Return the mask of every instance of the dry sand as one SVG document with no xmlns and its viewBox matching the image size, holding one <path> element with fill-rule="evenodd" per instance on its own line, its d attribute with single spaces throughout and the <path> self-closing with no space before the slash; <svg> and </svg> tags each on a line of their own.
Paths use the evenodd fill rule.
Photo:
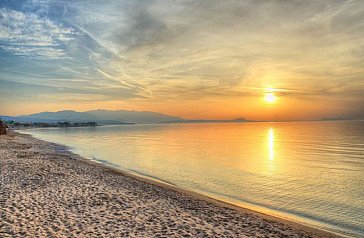
<svg viewBox="0 0 364 238">
<path fill-rule="evenodd" d="M 0 192 L 0 237 L 337 237 L 336 235 L 247 210 L 233 207 L 193 193 L 183 191 L 143 179 L 139 179 L 119 171 L 87 161 L 81 157 L 68 151 L 62 146 L 38 140 L 28 135 L 11 133 L 13 134 L 0 136 L 0 179 L 1 183 Z"/>
</svg>

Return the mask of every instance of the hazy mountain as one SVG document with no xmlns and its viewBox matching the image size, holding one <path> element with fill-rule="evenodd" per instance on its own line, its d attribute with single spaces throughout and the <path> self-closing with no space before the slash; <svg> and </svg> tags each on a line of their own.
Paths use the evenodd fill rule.
<svg viewBox="0 0 364 238">
<path fill-rule="evenodd" d="M 0 119 L 7 121 L 25 122 L 29 123 L 30 122 L 34 123 L 35 122 L 40 122 L 55 123 L 61 120 L 45 119 L 31 118 L 20 116 L 6 116 L 0 115 Z"/>
<path fill-rule="evenodd" d="M 80 122 L 97 122 L 97 123 L 102 125 L 106 125 L 125 124 L 123 121 L 106 119 L 98 118 L 90 114 L 83 112 L 79 112 L 71 110 L 62 110 L 64 111 L 52 112 L 43 112 L 34 114 L 18 116 L 19 117 L 9 117 L 3 116 L 4 120 L 12 120 L 20 122 L 46 122 L 51 123 L 63 121 Z"/>
<path fill-rule="evenodd" d="M 124 122 L 143 123 L 162 123 L 168 121 L 174 121 L 178 120 L 182 121 L 186 120 L 180 117 L 172 116 L 165 114 L 153 112 L 144 111 L 124 110 L 111 111 L 109 110 L 104 110 L 98 109 L 100 110 L 93 110 L 84 112 L 86 113 L 96 117 L 100 119 L 119 120 Z"/>
<path fill-rule="evenodd" d="M 19 117 L 13 117 L 3 116 L 2 118 L 5 120 L 12 120 L 22 122 L 56 122 L 60 121 L 79 122 L 97 122 L 98 124 L 105 125 L 117 124 L 134 123 L 142 124 L 149 123 L 201 123 L 246 122 L 250 121 L 243 118 L 239 118 L 232 120 L 208 120 L 204 119 L 188 120 L 180 117 L 159 113 L 146 111 L 122 110 L 111 111 L 111 110 L 100 110 L 92 110 L 83 112 L 79 112 L 71 110 L 66 110 L 55 112 L 42 112 L 34 114 L 18 116 Z"/>
<path fill-rule="evenodd" d="M 33 118 L 40 119 L 53 120 L 57 120 L 66 121 L 64 120 L 73 121 L 83 121 L 87 120 L 94 121 L 100 118 L 98 118 L 90 114 L 83 112 L 79 112 L 71 110 L 62 110 L 64 111 L 52 112 L 42 112 L 34 114 L 20 116 L 20 117 Z"/>
<path fill-rule="evenodd" d="M 321 119 L 318 120 L 321 121 L 335 121 L 350 120 L 354 120 L 350 118 L 333 117 L 325 117 Z"/>
<path fill-rule="evenodd" d="M 104 125 L 107 124 L 141 123 L 161 123 L 167 121 L 174 121 L 176 120 L 183 121 L 184 119 L 180 117 L 170 116 L 170 115 L 153 112 L 141 111 L 136 111 L 120 110 L 116 111 L 104 110 L 94 110 L 83 112 L 79 112 L 71 110 L 62 110 L 64 111 L 52 112 L 43 112 L 27 115 L 23 115 L 16 117 L 11 117 L 3 116 L 4 120 L 10 120 L 26 122 L 45 122 L 66 121 L 81 122 L 90 121 L 94 121 Z"/>
</svg>

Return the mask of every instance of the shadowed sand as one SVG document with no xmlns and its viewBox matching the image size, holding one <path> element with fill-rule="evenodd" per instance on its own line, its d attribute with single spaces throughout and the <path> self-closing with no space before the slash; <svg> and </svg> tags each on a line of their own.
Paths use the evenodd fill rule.
<svg viewBox="0 0 364 238">
<path fill-rule="evenodd" d="M 133 176 L 89 161 L 66 150 L 62 146 L 38 140 L 28 135 L 13 134 L 0 136 L 0 178 L 1 182 L 0 193 L 0 210 L 1 214 L 0 237 L 160 237 L 338 237 L 337 235 L 230 205 L 190 192 Z"/>
</svg>

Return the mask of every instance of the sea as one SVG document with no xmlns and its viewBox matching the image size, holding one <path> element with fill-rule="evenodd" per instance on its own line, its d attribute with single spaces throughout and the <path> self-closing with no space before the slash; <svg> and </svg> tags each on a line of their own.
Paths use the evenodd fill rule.
<svg viewBox="0 0 364 238">
<path fill-rule="evenodd" d="M 21 131 L 43 140 L 61 144 L 68 147 L 74 152 L 97 162 L 146 178 L 202 194 L 228 203 L 258 211 L 351 237 L 364 237 L 364 121 L 313 121 L 309 122 L 274 122 L 162 124 L 121 125 L 71 128 L 49 128 L 29 129 Z"/>
</svg>

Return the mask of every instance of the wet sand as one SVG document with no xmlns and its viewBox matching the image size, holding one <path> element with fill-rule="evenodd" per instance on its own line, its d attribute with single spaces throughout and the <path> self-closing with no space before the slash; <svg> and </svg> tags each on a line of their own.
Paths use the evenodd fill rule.
<svg viewBox="0 0 364 238">
<path fill-rule="evenodd" d="M 0 228 L 0 237 L 340 237 L 324 231 L 231 205 L 200 195 L 167 185 L 134 176 L 90 161 L 68 151 L 62 146 L 36 139 L 28 135 L 13 133 L 0 136 L 0 215 L 1 219 Z"/>
</svg>

